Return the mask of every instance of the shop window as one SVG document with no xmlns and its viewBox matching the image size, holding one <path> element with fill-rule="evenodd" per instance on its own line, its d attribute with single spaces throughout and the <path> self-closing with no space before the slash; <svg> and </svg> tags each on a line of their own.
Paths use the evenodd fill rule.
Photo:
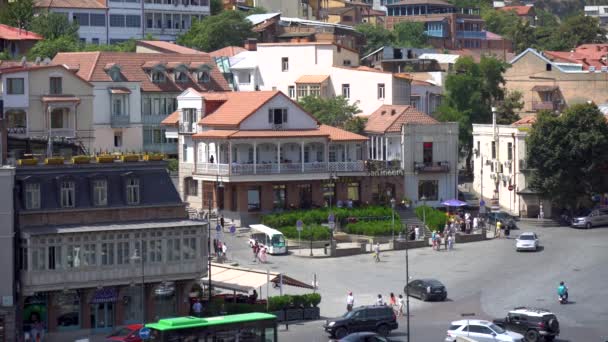
<svg viewBox="0 0 608 342">
<path fill-rule="evenodd" d="M 324 183 L 323 186 L 323 193 L 324 203 L 325 203 L 329 206 L 334 206 L 336 202 L 335 183 L 331 182 L 333 183 Z"/>
<path fill-rule="evenodd" d="M 418 200 L 420 200 L 424 197 L 426 201 L 434 201 L 438 200 L 438 180 L 420 180 L 418 187 Z"/>
<path fill-rule="evenodd" d="M 286 185 L 274 185 L 273 188 L 273 208 L 276 209 L 285 209 L 286 207 Z"/>
<path fill-rule="evenodd" d="M 353 201 L 359 201 L 360 199 L 360 183 L 358 182 L 348 183 L 347 190 L 348 200 Z"/>
<path fill-rule="evenodd" d="M 168 261 L 179 261 L 181 256 L 181 241 L 179 237 L 177 238 L 172 238 L 167 240 L 167 245 Z"/>
<path fill-rule="evenodd" d="M 248 207 L 248 211 L 258 211 L 261 209 L 260 188 L 261 187 L 254 187 L 249 189 L 248 189 L 247 193 Z"/>
<path fill-rule="evenodd" d="M 54 302 L 56 310 L 56 323 L 59 330 L 72 329 L 80 327 L 80 299 L 78 293 L 75 291 L 65 291 L 61 292 L 58 292 L 55 298 Z"/>
<path fill-rule="evenodd" d="M 196 258 L 196 238 L 194 237 L 184 237 L 182 240 L 183 244 L 182 245 L 183 259 L 186 260 L 191 260 Z"/>
<path fill-rule="evenodd" d="M 37 333 L 41 337 L 42 337 L 44 333 L 44 329 L 48 326 L 48 297 L 44 294 L 37 294 L 34 296 L 25 297 L 23 309 L 23 329 L 30 332 L 33 339 Z M 0 341 L 5 341 L 1 337 Z M 42 341 L 42 338 L 39 339 Z"/>
</svg>

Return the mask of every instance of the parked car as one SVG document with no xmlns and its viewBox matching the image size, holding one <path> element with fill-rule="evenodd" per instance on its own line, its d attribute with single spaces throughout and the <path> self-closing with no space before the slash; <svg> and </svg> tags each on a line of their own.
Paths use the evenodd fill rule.
<svg viewBox="0 0 608 342">
<path fill-rule="evenodd" d="M 359 332 L 357 333 L 352 333 L 341 339 L 337 342 L 390 342 L 390 340 L 374 332 Z"/>
<path fill-rule="evenodd" d="M 523 342 L 524 338 L 521 334 L 514 332 L 508 331 L 497 325 L 491 322 L 483 320 L 472 319 L 470 320 L 461 320 L 452 322 L 446 333 L 445 342 L 456 342 L 458 337 L 467 337 L 479 342 Z"/>
<path fill-rule="evenodd" d="M 523 307 L 519 307 L 510 311 L 504 319 L 495 319 L 494 323 L 506 329 L 515 331 L 524 335 L 527 342 L 536 342 L 541 340 L 541 337 L 545 341 L 552 341 L 559 335 L 560 331 L 559 323 L 557 317 L 550 311 L 543 309 L 529 308 Z"/>
<path fill-rule="evenodd" d="M 330 336 L 340 339 L 353 332 L 366 332 L 373 331 L 383 336 L 388 336 L 391 331 L 398 328 L 398 322 L 394 310 L 388 306 L 360 306 L 345 314 L 341 317 L 327 320 L 323 326 L 324 330 L 330 334 Z"/>
<path fill-rule="evenodd" d="M 517 229 L 517 226 L 515 221 L 515 217 L 514 217 L 507 213 L 502 211 L 497 211 L 499 212 L 491 212 L 487 214 L 487 223 L 491 225 L 495 225 L 498 220 L 502 223 L 503 227 L 509 227 L 509 229 L 514 230 L 512 229 Z"/>
<path fill-rule="evenodd" d="M 420 299 L 423 301 L 434 300 L 434 299 L 438 300 L 443 301 L 447 298 L 447 291 L 444 285 L 439 281 L 435 279 L 421 279 L 417 280 L 413 280 L 408 284 L 404 288 L 404 293 L 408 294 L 408 287 L 409 289 L 409 295 Z"/>
<path fill-rule="evenodd" d="M 608 208 L 603 208 L 601 209 L 596 209 L 591 211 L 586 215 L 579 216 L 575 216 L 572 220 L 571 227 L 577 227 L 589 229 L 595 227 L 604 225 L 608 225 Z"/>
<path fill-rule="evenodd" d="M 139 336 L 139 331 L 142 327 L 142 324 L 131 324 L 116 330 L 111 334 L 106 337 L 106 341 L 125 342 L 143 342 Z"/>
<path fill-rule="evenodd" d="M 521 234 L 520 234 L 516 240 L 516 251 L 525 250 L 530 250 L 537 251 L 539 247 L 539 239 L 537 235 L 535 233 L 531 232 L 525 232 Z"/>
</svg>

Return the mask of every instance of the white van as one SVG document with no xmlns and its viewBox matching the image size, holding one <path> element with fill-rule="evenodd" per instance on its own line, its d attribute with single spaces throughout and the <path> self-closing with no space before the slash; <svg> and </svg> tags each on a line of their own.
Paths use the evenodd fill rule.
<svg viewBox="0 0 608 342">
<path fill-rule="evenodd" d="M 254 245 L 256 241 L 261 245 L 267 248 L 268 253 L 273 255 L 280 254 L 286 254 L 287 252 L 286 242 L 283 234 L 279 231 L 261 224 L 249 225 L 252 230 L 251 235 L 249 241 L 250 246 Z"/>
</svg>

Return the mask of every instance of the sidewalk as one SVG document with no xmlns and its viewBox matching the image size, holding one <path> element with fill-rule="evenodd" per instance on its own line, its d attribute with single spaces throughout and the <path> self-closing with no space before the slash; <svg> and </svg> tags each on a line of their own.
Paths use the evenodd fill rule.
<svg viewBox="0 0 608 342">
<path fill-rule="evenodd" d="M 329 254 L 329 247 L 325 248 L 312 248 L 312 257 L 311 254 L 311 249 L 309 248 L 296 249 L 292 248 L 289 250 L 291 255 L 298 257 L 309 258 L 327 258 L 331 257 Z M 394 251 L 390 247 L 390 243 L 380 244 L 380 252 L 390 251 Z M 341 245 L 345 248 L 350 248 L 355 247 L 360 245 L 357 243 L 342 243 L 338 244 L 338 250 Z M 376 245 L 367 244 L 366 249 L 366 253 L 372 253 Z M 327 254 L 325 253 L 327 250 Z"/>
</svg>

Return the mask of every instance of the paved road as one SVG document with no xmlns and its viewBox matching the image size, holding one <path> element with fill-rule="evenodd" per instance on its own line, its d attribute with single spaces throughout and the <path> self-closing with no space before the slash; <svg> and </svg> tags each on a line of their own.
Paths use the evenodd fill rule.
<svg viewBox="0 0 608 342">
<path fill-rule="evenodd" d="M 442 303 L 424 303 L 411 298 L 412 341 L 442 341 L 449 322 L 460 318 L 460 313 L 474 313 L 481 318 L 503 317 L 510 308 L 523 305 L 546 308 L 556 313 L 562 326 L 561 341 L 608 341 L 608 288 L 604 284 L 608 276 L 608 227 L 587 231 L 561 227 L 541 228 L 527 226 L 520 222 L 521 230 L 538 232 L 543 249 L 535 253 L 515 253 L 513 240 L 498 240 L 456 245 L 453 252 L 436 252 L 429 249 L 410 250 L 410 278 L 434 277 L 442 281 L 449 291 L 449 301 Z M 358 305 L 372 304 L 377 294 L 402 293 L 405 282 L 405 251 L 382 253 L 382 263 L 374 263 L 370 254 L 330 259 L 308 259 L 292 254 L 288 256 L 270 256 L 268 265 L 253 264 L 250 250 L 246 246 L 246 235 L 235 237 L 226 237 L 230 249 L 229 255 L 243 266 L 281 271 L 300 280 L 311 282 L 316 273 L 322 297 L 321 312 L 326 318 L 344 313 L 346 291 L 353 291 Z M 281 328 L 281 341 L 327 341 L 327 336 L 320 329 L 321 321 L 289 326 L 289 332 Z M 557 303 L 555 293 L 559 280 L 565 280 L 570 288 L 572 304 L 562 305 Z M 401 320 L 399 329 L 394 335 L 395 340 L 405 340 L 405 320 Z M 285 288 L 286 293 L 305 293 L 299 288 Z M 278 290 L 270 288 L 270 295 L 278 295 Z M 262 289 L 262 296 L 266 296 L 266 289 Z"/>
</svg>

